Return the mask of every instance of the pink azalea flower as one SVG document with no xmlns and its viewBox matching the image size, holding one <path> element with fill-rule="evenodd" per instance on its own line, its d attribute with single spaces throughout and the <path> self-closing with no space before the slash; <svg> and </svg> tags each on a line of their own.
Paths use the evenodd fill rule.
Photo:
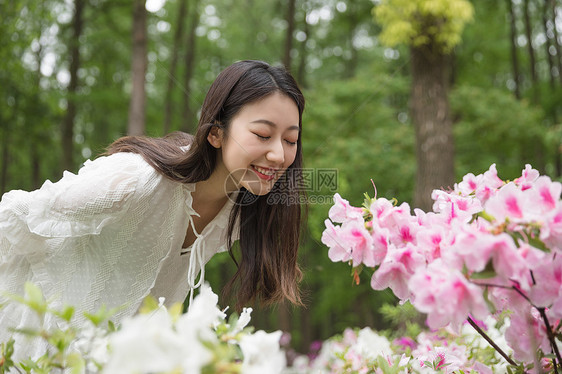
<svg viewBox="0 0 562 374">
<path fill-rule="evenodd" d="M 494 271 L 497 275 L 496 281 L 501 284 L 510 286 L 515 282 L 527 290 L 530 285 L 529 270 L 530 261 L 529 263 L 525 256 L 541 256 L 526 245 L 522 243 L 523 251 L 517 248 L 511 236 L 505 233 L 494 235 L 483 232 L 473 227 L 464 227 L 457 234 L 456 240 L 452 246 L 451 252 L 447 253 L 445 257 L 448 263 L 453 264 L 457 269 L 461 269 L 463 265 L 471 272 L 479 273 L 485 269 L 487 265 L 491 263 Z"/>
<path fill-rule="evenodd" d="M 399 226 L 395 232 L 395 236 L 394 241 L 402 244 L 413 243 L 415 242 L 415 238 L 417 230 L 417 224 L 409 222 L 405 222 Z"/>
<path fill-rule="evenodd" d="M 524 191 L 531 187 L 532 185 L 539 176 L 539 172 L 537 170 L 533 169 L 531 165 L 526 163 L 525 168 L 522 172 L 522 176 L 514 180 L 514 184 L 515 183 L 520 186 L 523 191 Z"/>
<path fill-rule="evenodd" d="M 562 191 L 562 185 L 558 182 L 552 182 L 548 176 L 540 176 L 526 192 L 530 201 L 532 208 L 540 214 L 544 214 L 553 211 L 558 207 L 561 193 Z"/>
<path fill-rule="evenodd" d="M 537 266 L 533 272 L 533 276 L 536 283 L 530 290 L 529 295 L 534 304 L 539 307 L 551 307 L 558 298 L 562 289 L 562 256 L 550 254 L 545 257 L 541 264 Z"/>
<path fill-rule="evenodd" d="M 329 249 L 328 255 L 331 261 L 336 262 L 341 261 L 345 262 L 351 260 L 351 252 L 349 247 L 347 244 L 347 239 L 342 231 L 342 228 L 339 226 L 334 226 L 330 220 L 326 219 L 325 222 L 326 229 L 323 232 L 321 240 L 323 244 L 330 248 Z"/>
<path fill-rule="evenodd" d="M 496 165 L 492 164 L 488 170 L 482 176 L 479 184 L 475 193 L 478 199 L 483 203 L 487 201 L 490 197 L 494 195 L 497 189 L 501 187 L 504 183 L 497 175 Z"/>
<path fill-rule="evenodd" d="M 409 293 L 407 284 L 410 277 L 418 267 L 425 265 L 425 258 L 418 252 L 416 247 L 409 245 L 399 248 L 390 244 L 387 255 L 377 271 L 373 275 L 371 281 L 371 287 L 376 290 L 382 290 L 388 287 L 401 299 L 408 299 Z"/>
<path fill-rule="evenodd" d="M 370 211 L 373 216 L 373 221 L 377 223 L 381 227 L 387 228 L 392 232 L 398 232 L 402 226 L 415 223 L 415 219 L 411 216 L 410 212 L 411 212 L 409 204 L 403 202 L 400 206 L 394 207 L 391 202 L 383 198 L 379 198 L 371 204 Z"/>
<path fill-rule="evenodd" d="M 476 225 L 459 225 L 454 227 L 455 240 L 451 247 L 451 251 L 444 254 L 448 264 L 454 264 L 455 268 L 460 269 L 464 266 L 469 270 L 474 272 L 478 272 L 482 271 L 490 260 L 492 255 L 493 245 L 482 245 L 495 237 Z"/>
<path fill-rule="evenodd" d="M 514 313 L 510 316 L 510 325 L 507 329 L 505 335 L 506 340 L 513 351 L 513 355 L 516 360 L 527 363 L 532 363 L 535 357 L 534 356 L 539 348 L 546 354 L 551 352 L 550 346 L 544 324 L 537 310 L 527 305 L 525 308 L 512 309 Z"/>
<path fill-rule="evenodd" d="M 509 288 L 491 287 L 488 290 L 489 293 L 488 296 L 490 300 L 498 311 L 510 310 L 514 309 L 525 308 L 528 306 L 528 301 L 524 298 L 517 292 L 513 289 Z"/>
<path fill-rule="evenodd" d="M 469 283 L 463 275 L 457 270 L 449 268 L 438 258 L 424 269 L 420 268 L 409 280 L 408 286 L 414 297 L 411 303 L 420 311 L 428 314 L 427 322 L 430 328 L 436 329 L 452 323 L 458 326 L 462 324 L 469 314 L 482 319 L 489 314 L 482 295 L 482 290 L 476 285 Z"/>
<path fill-rule="evenodd" d="M 499 223 L 504 222 L 508 217 L 511 222 L 519 222 L 523 220 L 525 212 L 529 209 L 528 201 L 522 191 L 514 184 L 511 183 L 498 190 L 498 192 L 487 201 L 484 207 L 485 211 L 494 217 Z"/>
<path fill-rule="evenodd" d="M 334 205 L 330 208 L 329 213 L 329 218 L 334 222 L 338 223 L 342 223 L 348 220 L 362 220 L 363 210 L 359 208 L 351 206 L 349 202 L 341 197 L 338 192 L 334 196 Z"/>
<path fill-rule="evenodd" d="M 466 347 L 461 347 L 454 344 L 449 345 L 451 346 L 432 346 L 429 351 L 421 350 L 416 350 L 411 353 L 418 361 L 420 368 L 427 368 L 426 362 L 430 363 L 429 369 L 436 371 L 442 371 L 446 373 L 453 373 L 460 369 L 464 369 L 467 362 L 468 362 L 468 358 L 466 354 Z"/>
<path fill-rule="evenodd" d="M 521 243 L 518 250 L 521 256 L 525 261 L 527 263 L 527 267 L 531 270 L 535 269 L 543 263 L 543 261 L 550 261 L 546 258 L 547 254 L 544 251 L 537 249 L 526 243 Z"/>
<path fill-rule="evenodd" d="M 472 367 L 473 370 L 480 374 L 493 374 L 493 373 L 492 369 L 484 364 L 476 361 Z"/>
<path fill-rule="evenodd" d="M 558 252 L 562 252 L 562 204 L 558 204 L 558 207 L 548 215 L 543 223 L 540 234 L 540 238 L 550 249 Z"/>
<path fill-rule="evenodd" d="M 415 349 L 416 347 L 416 343 L 412 338 L 408 337 L 400 337 L 402 338 L 398 338 L 393 341 L 393 344 L 400 347 L 401 349 L 405 350 L 406 348 Z"/>
<path fill-rule="evenodd" d="M 474 214 L 482 211 L 481 201 L 472 196 L 461 196 L 456 194 L 438 190 L 433 190 L 432 197 L 435 201 L 433 206 L 433 210 L 440 213 L 446 223 L 451 223 L 452 220 L 459 220 L 468 223 L 472 219 Z"/>
<path fill-rule="evenodd" d="M 363 222 L 355 221 L 348 221 L 348 223 L 343 225 L 343 230 L 347 238 L 347 245 L 350 246 L 351 256 L 354 267 L 363 263 L 365 266 L 372 267 L 376 266 L 376 264 L 374 253 L 373 239 L 371 235 L 365 227 Z"/>
<path fill-rule="evenodd" d="M 354 267 L 362 263 L 370 267 L 376 266 L 374 254 L 373 239 L 365 227 L 362 221 L 351 220 L 346 222 L 341 226 L 335 226 L 328 220 L 325 221 L 326 228 L 322 236 L 322 243 L 326 245 L 330 248 L 328 254 L 329 258 L 334 262 L 343 261 L 343 262 L 351 260 Z"/>
<path fill-rule="evenodd" d="M 382 222 L 386 221 L 387 217 L 391 214 L 394 208 L 392 202 L 384 198 L 378 198 L 371 203 L 369 210 L 373 216 L 373 220 L 378 221 L 382 221 Z"/>
<path fill-rule="evenodd" d="M 548 319 L 554 322 L 553 325 L 557 325 L 559 323 L 555 322 L 561 319 L 562 319 L 562 293 L 560 289 L 558 297 L 554 300 L 552 306 L 546 311 Z"/>
<path fill-rule="evenodd" d="M 349 346 L 355 344 L 357 341 L 357 334 L 354 330 L 350 328 L 346 328 L 343 333 L 343 339 L 342 341 L 344 344 Z"/>
<path fill-rule="evenodd" d="M 447 235 L 444 227 L 435 225 L 423 230 L 418 231 L 416 240 L 419 247 L 422 253 L 424 253 L 426 260 L 429 262 L 441 257 L 441 249 L 443 245 L 445 248 L 449 245 Z"/>
<path fill-rule="evenodd" d="M 377 222 L 380 227 L 388 228 L 389 232 L 389 238 L 390 242 L 397 246 L 404 246 L 410 243 L 415 244 L 417 231 L 420 229 L 417 218 L 410 215 L 410 208 L 408 204 L 404 203 L 397 207 L 396 206 L 385 221 L 379 221 Z"/>
<path fill-rule="evenodd" d="M 409 293 L 407 283 L 410 275 L 403 263 L 394 261 L 387 261 L 385 260 L 377 271 L 372 275 L 370 286 L 375 290 L 383 290 L 389 287 L 397 297 L 402 300 L 407 300 L 409 297 Z"/>
<path fill-rule="evenodd" d="M 499 178 L 497 174 L 496 164 L 495 163 L 490 166 L 489 170 L 484 173 L 483 176 L 483 184 L 487 185 L 492 188 L 497 189 L 501 187 L 504 183 L 504 181 Z"/>
<path fill-rule="evenodd" d="M 446 326 L 458 328 L 469 315 L 480 320 L 490 315 L 482 293 L 487 290 L 489 299 L 498 311 L 509 310 L 513 312 L 506 338 L 515 353 L 515 358 L 527 362 L 533 362 L 536 349 L 549 353 L 550 349 L 542 320 L 533 305 L 544 308 L 552 323 L 557 327 L 562 316 L 562 205 L 561 200 L 562 184 L 553 181 L 528 165 L 514 182 L 506 183 L 498 177 L 495 163 L 485 173 L 478 175 L 468 174 L 449 192 L 436 190 L 432 194 L 434 212 L 426 212 L 416 209 L 412 217 L 409 204 L 404 203 L 398 206 L 383 198 L 373 200 L 369 209 L 371 220 L 365 222 L 363 210 L 351 206 L 337 194 L 329 214 L 332 221 L 343 223 L 336 227 L 328 219 L 321 241 L 329 247 L 329 256 L 332 261 L 350 261 L 355 266 L 362 264 L 375 269 L 370 287 L 380 290 L 388 287 L 402 300 L 410 299 L 418 310 L 427 314 L 427 324 L 433 329 Z M 449 361 L 446 354 L 452 349 L 452 345 L 437 349 L 431 341 L 417 345 L 418 354 L 423 349 L 434 354 L 431 367 L 438 370 L 450 371 L 455 367 L 464 370 L 462 359 Z M 359 373 L 367 370 L 360 359 L 350 354 L 348 361 Z M 476 362 L 471 369 L 488 373 L 492 370 Z M 491 274 L 477 274 L 492 267 Z M 474 217 L 484 209 L 483 217 Z"/>
<path fill-rule="evenodd" d="M 481 184 L 483 179 L 483 175 L 476 176 L 471 173 L 467 173 L 463 178 L 462 182 L 456 184 L 454 190 L 464 196 L 468 196 L 476 192 L 477 188 Z"/>
<path fill-rule="evenodd" d="M 379 227 L 377 222 L 372 222 L 371 229 L 372 229 L 371 234 L 373 241 L 373 253 L 375 265 L 379 265 L 384 259 L 387 253 L 389 242 L 389 236 L 390 234 L 388 229 Z"/>
<path fill-rule="evenodd" d="M 528 262 L 522 257 L 522 252 L 519 251 L 513 240 L 508 234 L 503 233 L 493 237 L 487 236 L 481 243 L 481 245 L 491 249 L 493 266 L 495 271 L 498 275 L 506 280 L 510 280 L 518 282 L 522 286 L 526 286 L 529 280 L 528 276 L 529 272 Z"/>
</svg>

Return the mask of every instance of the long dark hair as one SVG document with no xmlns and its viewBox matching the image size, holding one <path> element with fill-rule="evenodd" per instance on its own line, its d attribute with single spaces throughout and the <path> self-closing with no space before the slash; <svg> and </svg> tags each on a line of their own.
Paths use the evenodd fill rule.
<svg viewBox="0 0 562 374">
<path fill-rule="evenodd" d="M 260 299 L 265 305 L 286 299 L 296 304 L 302 304 L 297 286 L 303 275 L 297 264 L 297 254 L 303 217 L 300 204 L 303 200 L 303 193 L 297 188 L 299 172 L 302 168 L 302 143 L 299 135 L 295 160 L 289 167 L 283 177 L 279 179 L 269 194 L 262 196 L 254 196 L 248 203 L 248 192 L 243 187 L 230 214 L 228 230 L 229 237 L 228 244 L 230 255 L 238 266 L 236 273 L 225 288 L 223 294 L 229 295 L 231 290 L 236 289 L 236 305 L 238 309 L 249 302 Z M 198 126 L 195 136 L 177 132 L 162 138 L 134 137 L 122 137 L 109 146 L 107 153 L 132 152 L 140 154 L 157 170 L 168 178 L 185 183 L 194 183 L 208 179 L 215 168 L 217 150 L 206 140 L 213 126 L 219 126 L 227 137 L 231 120 L 244 106 L 279 91 L 295 101 L 299 112 L 299 125 L 302 129 L 302 115 L 305 103 L 304 97 L 293 77 L 282 67 L 275 67 L 261 61 L 240 61 L 228 67 L 220 73 L 208 91 L 202 107 Z M 237 218 L 240 222 L 240 245 L 241 256 L 238 262 L 232 251 L 232 236 Z M 191 145 L 186 154 L 179 149 L 186 144 Z"/>
</svg>

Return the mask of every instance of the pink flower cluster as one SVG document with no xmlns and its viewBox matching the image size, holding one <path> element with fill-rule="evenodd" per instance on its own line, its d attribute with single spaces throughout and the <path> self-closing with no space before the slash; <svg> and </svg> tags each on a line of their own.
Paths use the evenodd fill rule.
<svg viewBox="0 0 562 374">
<path fill-rule="evenodd" d="M 523 362 L 533 362 L 534 352 L 540 349 L 544 354 L 552 352 L 545 327 L 545 318 L 535 317 L 541 307 L 552 324 L 562 318 L 562 206 L 561 199 L 562 185 L 539 173 L 527 164 L 520 178 L 507 182 L 499 178 L 494 164 L 482 175 L 467 174 L 451 191 L 435 190 L 432 195 L 434 203 L 432 212 L 412 211 L 407 202 L 398 205 L 385 198 L 368 199 L 363 208 L 354 207 L 336 193 L 321 241 L 330 248 L 328 254 L 332 261 L 350 262 L 353 267 L 363 266 L 375 269 L 370 284 L 376 290 L 390 288 L 400 300 L 410 300 L 419 311 L 428 314 L 427 323 L 432 328 L 461 325 L 469 315 L 482 320 L 496 311 L 509 310 L 513 313 L 506 337 L 514 351 L 514 357 Z"/>
</svg>

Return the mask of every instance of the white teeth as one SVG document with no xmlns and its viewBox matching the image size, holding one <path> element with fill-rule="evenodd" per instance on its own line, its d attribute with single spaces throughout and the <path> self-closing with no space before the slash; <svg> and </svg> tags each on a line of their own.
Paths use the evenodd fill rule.
<svg viewBox="0 0 562 374">
<path fill-rule="evenodd" d="M 253 167 L 259 172 L 265 175 L 270 176 L 271 176 L 275 174 L 275 170 L 267 169 L 266 169 L 256 166 Z"/>
</svg>

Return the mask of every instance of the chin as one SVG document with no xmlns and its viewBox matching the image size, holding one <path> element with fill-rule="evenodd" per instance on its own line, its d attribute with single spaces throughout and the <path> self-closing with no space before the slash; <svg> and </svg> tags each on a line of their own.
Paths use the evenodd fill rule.
<svg viewBox="0 0 562 374">
<path fill-rule="evenodd" d="M 273 188 L 274 182 L 268 183 L 266 186 L 263 182 L 252 181 L 248 183 L 242 183 L 242 186 L 248 191 L 257 196 L 263 196 L 268 194 Z"/>
<path fill-rule="evenodd" d="M 253 189 L 255 188 L 247 188 L 245 189 L 257 196 L 264 196 L 271 192 L 271 188 Z"/>
</svg>

